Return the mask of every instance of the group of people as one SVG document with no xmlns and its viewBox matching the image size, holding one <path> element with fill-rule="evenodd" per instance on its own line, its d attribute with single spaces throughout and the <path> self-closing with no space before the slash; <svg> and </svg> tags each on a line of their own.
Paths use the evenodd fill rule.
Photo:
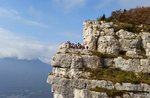
<svg viewBox="0 0 150 98">
<path fill-rule="evenodd" d="M 69 41 L 67 41 L 67 44 L 69 44 L 69 48 L 80 49 L 85 49 L 85 46 L 80 44 L 81 43 L 72 43 Z"/>
</svg>

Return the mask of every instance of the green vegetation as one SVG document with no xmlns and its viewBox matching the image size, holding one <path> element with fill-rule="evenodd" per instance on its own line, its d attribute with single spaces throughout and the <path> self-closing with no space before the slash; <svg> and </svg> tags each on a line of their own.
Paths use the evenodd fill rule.
<svg viewBox="0 0 150 98">
<path fill-rule="evenodd" d="M 92 55 L 94 55 L 104 58 L 115 58 L 119 56 L 115 54 L 113 54 L 102 53 L 97 51 L 96 51 L 92 51 Z"/>
<path fill-rule="evenodd" d="M 53 73 L 51 72 L 47 75 L 53 75 Z"/>
<path fill-rule="evenodd" d="M 102 14 L 104 15 L 96 19 L 99 21 L 107 20 L 106 19 L 105 14 Z"/>
<path fill-rule="evenodd" d="M 150 25 L 149 17 L 150 15 L 150 7 L 138 7 L 136 8 L 127 10 L 123 9 L 125 10 L 120 10 L 114 11 L 112 12 L 111 17 L 113 19 L 115 19 L 121 22 L 134 24 L 137 25 L 143 24 L 148 25 Z"/>
<path fill-rule="evenodd" d="M 119 82 L 119 83 L 128 82 L 137 84 L 141 83 L 145 83 L 150 84 L 150 75 L 145 73 L 139 73 L 135 74 L 134 72 L 128 71 L 124 71 L 119 69 L 113 68 L 101 67 L 103 68 L 94 69 L 90 68 L 86 68 L 82 69 L 83 71 L 90 72 L 91 74 L 91 76 L 87 78 L 94 80 L 92 79 L 97 80 L 106 80 L 114 82 L 114 83 Z"/>
<path fill-rule="evenodd" d="M 146 52 L 144 48 L 142 47 L 140 47 L 141 53 L 140 51 L 141 55 L 141 57 L 142 55 L 145 60 L 146 58 L 147 60 L 148 56 L 146 56 Z"/>
<path fill-rule="evenodd" d="M 124 54 L 113 54 L 103 53 L 96 51 L 92 51 L 92 55 L 95 55 L 99 57 L 106 58 L 114 58 L 121 57 L 125 59 L 131 59 L 131 57 L 127 56 Z"/>
<path fill-rule="evenodd" d="M 113 89 L 111 90 L 105 88 L 95 87 L 97 88 L 93 88 L 89 89 L 92 91 L 99 92 L 104 92 L 110 97 L 121 96 L 122 98 L 124 93 L 125 95 L 126 91 Z"/>
<path fill-rule="evenodd" d="M 115 31 L 117 31 L 121 29 L 123 29 L 131 32 L 138 33 L 142 31 L 149 32 L 150 32 L 150 7 L 140 7 L 136 8 L 128 10 L 124 9 L 125 10 L 117 10 L 112 12 L 111 16 L 107 18 L 103 16 L 98 18 L 97 20 L 100 21 L 105 20 L 103 21 L 109 22 L 111 21 L 115 23 L 117 26 L 114 27 Z"/>
<path fill-rule="evenodd" d="M 115 22 L 116 25 L 117 23 L 117 26 L 114 26 L 114 31 L 116 32 L 120 30 L 121 29 L 132 32 L 136 33 L 140 32 L 140 29 L 136 26 L 132 24 L 128 23 Z"/>
<path fill-rule="evenodd" d="M 92 91 L 99 92 L 104 92 L 110 97 L 114 97 L 118 96 L 123 97 L 123 94 L 128 94 L 128 92 L 139 93 L 147 93 L 149 92 L 141 91 L 132 91 L 120 90 L 112 89 L 110 90 L 105 88 L 95 87 L 97 88 L 93 88 L 89 89 Z"/>
</svg>

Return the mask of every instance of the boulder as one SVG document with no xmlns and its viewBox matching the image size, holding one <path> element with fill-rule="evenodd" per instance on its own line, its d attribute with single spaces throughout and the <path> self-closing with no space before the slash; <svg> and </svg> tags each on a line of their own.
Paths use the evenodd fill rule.
<svg viewBox="0 0 150 98">
<path fill-rule="evenodd" d="M 119 50 L 119 43 L 117 39 L 116 40 L 114 36 L 102 36 L 100 37 L 99 38 L 98 43 L 98 47 L 97 51 L 102 53 L 111 54 L 118 54 Z"/>
<path fill-rule="evenodd" d="M 114 59 L 114 63 L 115 63 L 113 67 L 116 68 L 120 68 L 121 70 L 130 71 L 137 72 L 141 72 L 140 60 L 138 59 L 125 59 L 121 57 L 116 58 Z"/>
<path fill-rule="evenodd" d="M 150 43 L 150 33 L 148 32 L 141 32 L 140 35 L 142 39 L 142 43 L 144 48 L 147 48 L 147 43 Z"/>
<path fill-rule="evenodd" d="M 116 33 L 117 36 L 121 39 L 134 39 L 138 36 L 137 35 L 131 32 L 126 31 L 122 29 L 117 32 Z"/>
<path fill-rule="evenodd" d="M 91 55 L 92 56 L 86 55 L 82 55 L 84 67 L 93 68 L 98 68 L 102 66 L 101 59 L 102 58 L 97 56 Z"/>
<path fill-rule="evenodd" d="M 150 73 L 150 59 L 141 59 L 140 62 L 141 67 L 141 71 L 145 73 Z"/>
</svg>

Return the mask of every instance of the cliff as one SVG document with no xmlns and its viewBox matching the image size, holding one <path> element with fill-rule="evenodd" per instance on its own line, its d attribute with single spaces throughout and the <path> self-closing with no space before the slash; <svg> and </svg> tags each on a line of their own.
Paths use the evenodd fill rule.
<svg viewBox="0 0 150 98">
<path fill-rule="evenodd" d="M 120 29 L 114 29 L 120 26 L 117 24 L 112 22 L 98 21 L 94 21 L 88 20 L 83 23 L 84 26 L 83 31 L 83 45 L 79 44 L 75 44 L 68 42 L 61 44 L 57 52 L 53 57 L 51 61 L 51 65 L 53 66 L 53 70 L 49 75 L 47 81 L 48 83 L 52 84 L 52 91 L 54 94 L 54 98 L 150 98 L 150 32 L 145 32 L 141 30 L 141 32 L 130 32 L 126 30 Z"/>
</svg>

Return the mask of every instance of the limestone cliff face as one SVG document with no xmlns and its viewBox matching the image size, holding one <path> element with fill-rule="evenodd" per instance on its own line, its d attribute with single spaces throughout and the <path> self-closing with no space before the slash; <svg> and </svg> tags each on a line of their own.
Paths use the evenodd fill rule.
<svg viewBox="0 0 150 98">
<path fill-rule="evenodd" d="M 68 42 L 61 44 L 57 52 L 53 57 L 51 61 L 51 65 L 53 66 L 53 70 L 49 75 L 47 81 L 48 83 L 52 84 L 52 91 L 54 94 L 54 98 L 150 98 L 150 32 L 140 32 L 134 33 L 126 31 L 122 29 L 116 32 L 113 27 L 118 26 L 112 22 L 85 21 L 83 31 L 83 41 L 84 41 L 83 45 L 77 44 L 73 44 Z"/>
</svg>

